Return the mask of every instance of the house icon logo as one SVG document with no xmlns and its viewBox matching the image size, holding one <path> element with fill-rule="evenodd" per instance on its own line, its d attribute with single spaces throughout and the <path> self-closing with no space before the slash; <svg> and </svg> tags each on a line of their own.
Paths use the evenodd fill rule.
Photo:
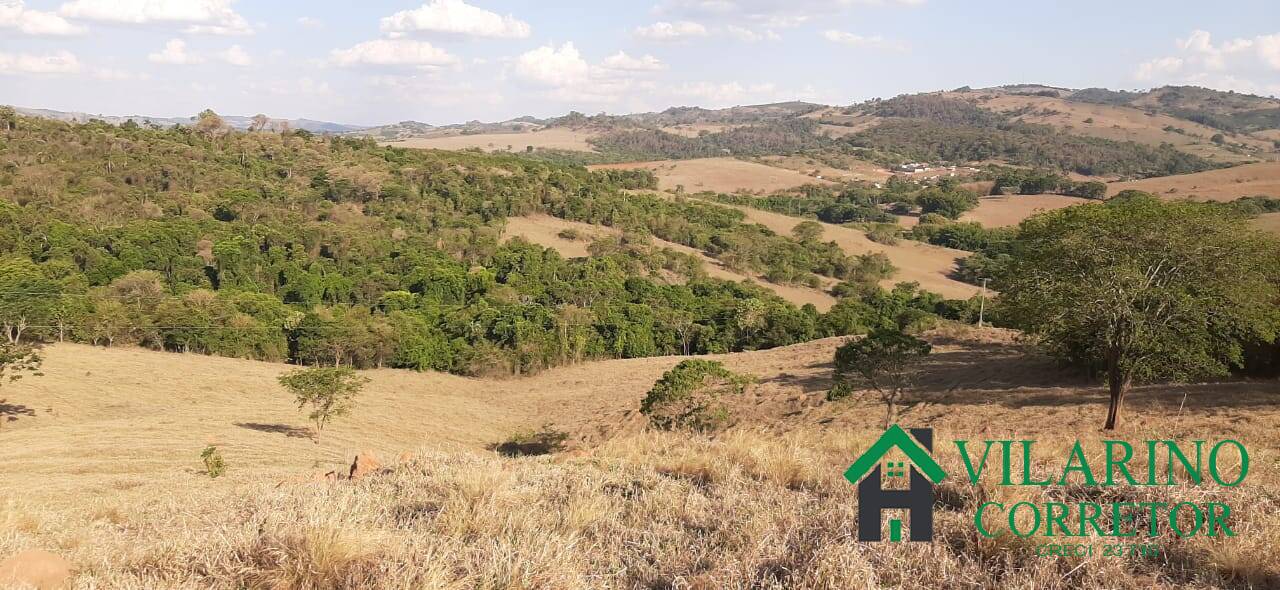
<svg viewBox="0 0 1280 590">
<path fill-rule="evenodd" d="M 845 473 L 845 479 L 858 486 L 858 540 L 865 542 L 882 541 L 881 528 L 883 510 L 906 509 L 910 515 L 909 541 L 933 541 L 933 519 L 934 485 L 942 481 L 947 475 L 932 456 L 933 430 L 928 428 L 912 428 L 910 435 L 898 425 L 891 425 L 878 440 L 851 465 Z M 883 489 L 884 477 L 897 478 L 905 477 L 910 474 L 909 490 Z M 902 521 L 893 518 L 889 521 L 890 541 L 901 541 Z M 892 448 L 898 448 L 910 461 L 885 461 L 886 456 Z"/>
</svg>

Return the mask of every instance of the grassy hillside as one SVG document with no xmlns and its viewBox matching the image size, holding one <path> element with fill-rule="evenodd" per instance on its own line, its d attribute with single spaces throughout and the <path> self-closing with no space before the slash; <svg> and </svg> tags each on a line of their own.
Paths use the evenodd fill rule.
<svg viewBox="0 0 1280 590">
<path fill-rule="evenodd" d="M 0 427 L 0 494 L 0 554 L 39 545 L 63 554 L 77 567 L 77 587 L 431 587 L 573 588 L 586 586 L 815 588 L 885 586 L 928 589 L 962 577 L 976 584 L 1021 588 L 1268 588 L 1277 581 L 1275 472 L 1261 468 L 1238 490 L 1117 487 L 1109 493 L 1136 501 L 1230 501 L 1239 536 L 1229 539 L 1159 537 L 1161 557 L 1038 557 L 1034 546 L 1051 538 L 981 540 L 973 532 L 971 511 L 979 500 L 1051 502 L 1072 490 L 1056 486 L 1033 490 L 947 480 L 940 488 L 935 542 L 927 544 L 857 543 L 855 490 L 840 474 L 877 434 L 884 409 L 869 398 L 825 402 L 835 339 L 791 347 L 715 357 L 758 382 L 731 404 L 737 426 L 716 438 L 640 431 L 634 411 L 647 388 L 680 358 L 623 359 L 561 368 L 521 380 L 481 380 L 389 370 L 365 372 L 372 381 L 352 416 L 334 424 L 318 446 L 306 438 L 305 422 L 273 379 L 287 365 L 60 344 L 48 349 L 47 375 L 5 386 L 6 408 L 28 408 Z M 936 429 L 939 437 L 1036 439 L 1037 460 L 1051 461 L 1099 422 L 1104 395 L 1090 383 L 1013 343 L 1009 332 L 937 331 L 928 337 L 936 345 L 905 418 Z M 1257 466 L 1276 463 L 1276 381 L 1139 387 L 1130 403 L 1136 412 L 1123 437 L 1236 438 L 1248 444 Z M 572 450 L 548 457 L 506 458 L 485 450 L 489 445 L 548 423 L 570 435 Z M 361 448 L 375 451 L 389 470 L 355 482 L 309 483 L 311 473 L 344 467 Z M 211 442 L 223 449 L 228 474 L 215 480 L 200 473 L 199 450 Z M 963 473 L 958 457 L 948 457 L 945 468 Z"/>
</svg>

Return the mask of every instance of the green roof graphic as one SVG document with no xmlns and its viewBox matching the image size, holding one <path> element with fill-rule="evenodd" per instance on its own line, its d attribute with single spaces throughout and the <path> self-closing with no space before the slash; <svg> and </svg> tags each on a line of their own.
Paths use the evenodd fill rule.
<svg viewBox="0 0 1280 590">
<path fill-rule="evenodd" d="M 946 477 L 945 471 L 920 444 L 899 426 L 895 424 L 889 427 L 881 437 L 849 467 L 845 474 L 846 479 L 855 485 L 870 473 L 891 448 L 898 447 L 910 460 L 932 483 L 937 484 Z"/>
</svg>

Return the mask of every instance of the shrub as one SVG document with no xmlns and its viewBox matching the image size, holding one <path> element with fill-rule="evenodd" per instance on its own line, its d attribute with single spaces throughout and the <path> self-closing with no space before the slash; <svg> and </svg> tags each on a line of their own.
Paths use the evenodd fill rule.
<svg viewBox="0 0 1280 590">
<path fill-rule="evenodd" d="M 751 378 L 729 371 L 720 362 L 698 359 L 689 359 L 681 362 L 661 377 L 641 403 L 640 411 L 647 416 L 653 426 L 665 430 L 684 429 L 702 432 L 708 432 L 720 429 L 728 423 L 730 415 L 729 409 L 720 399 L 726 394 L 737 395 L 743 393 Z"/>
<path fill-rule="evenodd" d="M 205 469 L 206 474 L 211 478 L 216 478 L 224 474 L 226 467 L 225 462 L 219 450 L 213 445 L 209 445 L 202 451 L 201 456 Z"/>
<path fill-rule="evenodd" d="M 1088 181 L 1084 182 L 1075 183 L 1069 188 L 1064 191 L 1067 195 L 1099 200 L 1105 199 L 1107 188 L 1105 183 L 1097 181 Z"/>
<path fill-rule="evenodd" d="M 949 219 L 942 215 L 937 213 L 927 213 L 922 215 L 921 215 L 918 221 L 918 225 L 941 225 L 950 223 Z"/>
<path fill-rule="evenodd" d="M 544 424 L 539 431 L 517 432 L 507 440 L 494 446 L 493 449 L 502 455 L 512 457 L 546 455 L 561 451 L 565 446 L 565 442 L 569 437 L 568 433 L 554 429 L 551 424 Z"/>
<path fill-rule="evenodd" d="M 929 189 L 924 191 L 916 198 L 921 208 L 922 213 L 937 213 L 951 219 L 958 218 L 961 214 L 974 208 L 978 205 L 978 197 L 969 190 L 944 191 L 939 189 Z"/>
<path fill-rule="evenodd" d="M 877 224 L 871 227 L 867 233 L 867 238 L 874 242 L 887 245 L 896 245 L 899 240 L 900 227 L 892 224 Z"/>
</svg>

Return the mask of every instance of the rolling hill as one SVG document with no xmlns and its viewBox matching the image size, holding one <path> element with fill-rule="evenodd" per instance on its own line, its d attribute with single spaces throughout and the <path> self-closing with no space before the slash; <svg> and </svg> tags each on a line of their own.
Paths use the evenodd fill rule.
<svg viewBox="0 0 1280 590">
<path fill-rule="evenodd" d="M 635 408 L 649 387 L 678 357 L 593 362 L 517 380 L 482 380 L 390 370 L 368 371 L 369 384 L 352 415 L 333 424 L 317 444 L 274 377 L 290 367 L 242 360 L 63 344 L 47 349 L 46 375 L 3 386 L 6 421 L 0 429 L 0 496 L 0 555 L 31 545 L 55 548 L 75 568 L 77 587 L 335 587 L 404 586 L 575 587 L 609 579 L 623 586 L 651 584 L 726 586 L 770 572 L 768 588 L 855 587 L 870 578 L 881 584 L 931 585 L 963 575 L 969 580 L 1042 588 L 1068 588 L 1085 581 L 1169 589 L 1186 586 L 1229 587 L 1237 579 L 1264 588 L 1280 576 L 1273 561 L 1255 558 L 1275 540 L 1274 472 L 1266 472 L 1230 498 L 1238 529 L 1259 532 L 1230 539 L 1156 539 L 1163 550 L 1215 556 L 1195 563 L 1091 559 L 1067 564 L 1011 549 L 996 568 L 983 556 L 999 548 L 972 541 L 972 502 L 1002 489 L 954 481 L 938 488 L 950 508 L 938 511 L 935 542 L 925 558 L 912 544 L 857 544 L 848 533 L 857 524 L 853 489 L 840 474 L 878 432 L 884 408 L 869 398 L 824 402 L 835 338 L 775 350 L 715 356 L 730 368 L 754 377 L 757 384 L 730 404 L 737 425 L 717 438 L 645 431 Z M 933 332 L 935 348 L 907 414 L 912 423 L 931 426 L 943 437 L 1036 439 L 1038 451 L 1050 456 L 1096 425 L 1104 404 L 1101 390 L 1013 343 L 1012 333 L 968 330 Z M 1131 395 L 1132 431 L 1249 440 L 1263 464 L 1274 460 L 1277 383 L 1273 381 L 1141 387 Z M 492 451 L 494 443 L 534 431 L 566 433 L 568 448 L 549 457 L 506 457 Z M 345 469 L 355 453 L 381 457 L 384 468 L 356 481 L 329 481 L 312 473 Z M 1143 498 L 1162 502 L 1203 501 L 1221 493 L 1159 487 Z M 212 444 L 226 457 L 227 474 L 212 480 L 201 471 L 200 450 Z M 1049 492 L 1017 495 L 1018 500 L 1049 501 Z M 945 468 L 963 473 L 959 458 L 946 457 Z"/>
<path fill-rule="evenodd" d="M 140 125 L 175 126 L 188 126 L 194 124 L 196 117 L 161 117 L 138 115 L 130 115 L 120 116 L 61 111 L 33 108 L 15 107 L 15 110 L 23 115 L 67 122 L 80 123 L 98 120 L 117 125 L 130 121 Z M 290 129 L 329 134 L 349 133 L 366 129 L 361 126 L 306 119 L 283 119 L 271 118 L 270 123 L 277 126 L 284 124 Z M 232 128 L 243 130 L 249 129 L 253 121 L 253 116 L 222 116 L 223 120 Z"/>
</svg>

